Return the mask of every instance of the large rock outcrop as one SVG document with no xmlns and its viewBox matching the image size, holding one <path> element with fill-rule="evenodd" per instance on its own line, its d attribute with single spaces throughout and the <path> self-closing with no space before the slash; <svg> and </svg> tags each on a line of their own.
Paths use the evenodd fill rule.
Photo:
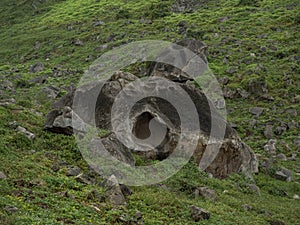
<svg viewBox="0 0 300 225">
<path fill-rule="evenodd" d="M 149 76 L 158 77 L 163 77 L 177 83 L 179 88 L 183 89 L 190 97 L 196 108 L 200 125 L 200 129 L 196 131 L 199 138 L 198 144 L 194 154 L 195 160 L 199 163 L 203 157 L 209 142 L 210 137 L 215 135 L 214 139 L 221 145 L 212 162 L 205 169 L 216 177 L 223 178 L 229 174 L 235 172 L 247 171 L 254 172 L 258 171 L 256 158 L 252 150 L 246 144 L 242 142 L 235 130 L 229 125 L 213 106 L 202 91 L 193 83 L 192 78 L 177 69 L 160 63 L 150 65 L 149 70 Z M 159 145 L 152 148 L 148 151 L 139 151 L 126 148 L 116 137 L 107 142 L 114 153 L 120 151 L 116 158 L 132 165 L 134 163 L 130 152 L 134 151 L 147 159 L 163 160 L 171 154 L 179 141 L 181 121 L 176 109 L 167 101 L 161 98 L 153 97 L 147 97 L 137 102 L 131 110 L 129 116 L 131 127 L 132 135 L 137 138 L 143 140 L 149 138 L 151 130 L 154 135 L 151 135 L 152 140 L 149 141 L 149 147 L 154 142 L 159 141 Z M 128 96 L 136 94 L 134 84 L 130 90 L 130 85 L 139 78 L 132 74 L 119 71 L 114 73 L 112 77 L 103 84 L 95 85 L 86 85 L 81 87 L 76 91 L 81 93 L 81 98 L 86 99 L 81 106 L 82 110 L 76 116 L 80 117 L 84 123 L 90 124 L 94 120 L 98 128 L 112 131 L 112 123 L 111 118 L 112 110 L 112 106 L 118 94 L 126 87 Z M 72 133 L 71 123 L 69 123 L 70 113 L 70 108 L 73 104 L 73 99 L 75 91 L 72 91 L 53 104 L 53 109 L 47 116 L 45 129 L 55 132 L 68 134 Z M 207 46 L 200 41 L 190 40 L 185 40 L 178 43 L 189 48 L 201 57 L 206 64 L 207 62 L 205 55 Z M 224 129 L 225 131 L 224 137 L 217 132 L 211 133 L 212 120 L 221 127 L 216 131 Z M 89 108 L 88 100 L 93 98 L 97 99 L 95 109 Z M 150 89 L 161 88 L 150 83 L 144 87 Z M 187 122 L 194 124 L 193 117 Z M 123 129 L 121 122 L 117 129 Z M 85 132 L 84 126 L 79 132 Z M 99 95 L 99 87 L 102 86 L 101 90 Z M 159 139 L 164 134 L 162 141 Z M 119 118 L 122 118 L 121 112 Z M 91 111 L 95 110 L 95 114 Z"/>
</svg>

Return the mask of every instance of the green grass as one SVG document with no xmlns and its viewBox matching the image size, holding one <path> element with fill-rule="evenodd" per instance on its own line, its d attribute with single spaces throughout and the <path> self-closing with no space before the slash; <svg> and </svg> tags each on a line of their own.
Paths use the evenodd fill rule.
<svg viewBox="0 0 300 225">
<path fill-rule="evenodd" d="M 146 224 L 195 224 L 190 217 L 190 205 L 194 204 L 211 211 L 211 219 L 200 224 L 267 224 L 271 220 L 278 219 L 290 224 L 299 224 L 300 201 L 293 199 L 293 195 L 300 194 L 299 182 L 284 182 L 276 180 L 260 171 L 252 180 L 242 175 L 233 175 L 224 180 L 210 179 L 191 162 L 174 176 L 163 183 L 167 189 L 157 186 L 137 187 L 133 188 L 133 195 L 129 197 L 127 207 L 114 209 L 105 201 L 88 197 L 95 191 L 105 196 L 104 189 L 96 185 L 85 185 L 66 175 L 67 167 L 55 172 L 50 168 L 61 160 L 71 165 L 78 165 L 85 173 L 89 171 L 88 166 L 82 158 L 73 137 L 54 134 L 43 131 L 44 116 L 36 115 L 33 110 L 46 114 L 54 100 L 49 100 L 40 94 L 42 89 L 49 85 L 64 87 L 58 96 L 65 94 L 68 86 L 77 83 L 90 64 L 85 59 L 90 55 L 95 58 L 115 47 L 130 42 L 149 39 L 174 41 L 184 38 L 198 38 L 210 46 L 208 58 L 210 67 L 217 78 L 228 77 L 230 81 L 227 86 L 232 90 L 247 89 L 249 81 L 254 79 L 266 82 L 268 89 L 268 95 L 273 97 L 275 101 L 264 100 L 258 93 L 251 93 L 248 99 L 237 98 L 227 99 L 228 119 L 238 125 L 237 131 L 245 142 L 257 153 L 265 155 L 263 145 L 268 141 L 263 137 L 264 125 L 268 122 L 274 122 L 275 128 L 281 121 L 287 123 L 294 121 L 299 123 L 300 106 L 292 100 L 300 94 L 300 64 L 294 58 L 300 54 L 300 27 L 299 18 L 300 6 L 297 0 L 272 0 L 250 1 L 245 0 L 221 1 L 206 1 L 193 12 L 174 14 L 171 10 L 174 0 L 99 0 L 71 0 L 29 1 L 3 0 L 0 4 L 0 80 L 7 79 L 17 87 L 15 92 L 6 92 L 0 98 L 14 97 L 17 103 L 6 107 L 0 106 L 0 170 L 8 174 L 8 179 L 0 181 L 0 220 L 2 224 L 122 224 L 120 217 L 130 220 L 138 210 L 142 212 Z M 276 136 L 278 150 L 289 157 L 300 148 L 293 145 L 293 141 L 299 134 L 299 127 L 287 130 L 282 136 Z M 204 185 L 217 191 L 218 197 L 216 202 L 194 198 L 193 191 L 198 187 Z M 9 124 L 13 120 L 36 135 L 36 139 L 31 141 L 15 131 Z M 273 168 L 283 166 L 292 170 L 295 179 L 299 179 L 300 161 L 278 162 Z M 248 107 L 259 106 L 266 109 L 253 128 L 249 124 L 254 117 L 248 113 Z M 28 68 L 36 62 L 42 62 L 45 67 L 44 71 L 32 74 Z M 47 75 L 47 82 L 43 84 L 33 84 L 29 82 L 33 77 Z M 246 184 L 254 183 L 261 188 L 261 196 L 250 191 Z M 180 34 L 178 23 L 185 20 L 187 24 L 187 30 Z M 5 206 L 16 206 L 19 210 L 15 214 L 6 212 Z M 284 110 L 293 106 L 298 112 L 298 116 L 292 116 Z M 69 71 L 60 76 L 53 76 L 53 68 Z M 83 40 L 84 46 L 74 46 L 75 40 Z M 252 210 L 244 211 L 243 204 L 252 205 Z M 149 163 L 138 159 L 140 165 Z M 236 70 L 231 74 L 227 73 L 230 68 Z M 106 44 L 107 48 L 95 49 Z M 95 26 L 96 21 L 102 22 Z M 68 195 L 62 195 L 66 190 Z M 113 36 L 111 41 L 106 40 Z"/>
</svg>

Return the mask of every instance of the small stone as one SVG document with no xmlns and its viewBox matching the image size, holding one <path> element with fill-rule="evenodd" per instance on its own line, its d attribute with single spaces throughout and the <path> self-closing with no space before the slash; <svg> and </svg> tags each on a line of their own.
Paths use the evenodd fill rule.
<svg viewBox="0 0 300 225">
<path fill-rule="evenodd" d="M 0 171 L 0 180 L 4 180 L 8 178 L 7 177 L 4 173 Z"/>
<path fill-rule="evenodd" d="M 300 196 L 296 194 L 293 196 L 293 199 L 300 200 Z"/>
<path fill-rule="evenodd" d="M 253 184 L 249 184 L 248 187 L 249 188 L 251 192 L 255 193 L 260 196 L 261 194 L 260 189 L 257 185 Z"/>
<path fill-rule="evenodd" d="M 76 166 L 77 167 L 73 167 L 69 168 L 68 173 L 67 171 L 67 176 L 78 176 L 80 173 L 80 168 Z"/>
<path fill-rule="evenodd" d="M 32 73 L 40 72 L 44 70 L 44 66 L 43 63 L 39 62 L 37 62 L 37 63 L 33 65 L 29 68 L 29 72 Z"/>
<path fill-rule="evenodd" d="M 28 139 L 33 140 L 35 137 L 36 136 L 32 133 L 28 131 L 24 128 L 20 126 L 19 125 L 16 129 L 16 132 L 17 130 L 20 134 L 21 133 L 27 137 Z"/>
<path fill-rule="evenodd" d="M 78 39 L 74 42 L 75 47 L 76 46 L 83 46 L 84 45 L 83 41 L 82 41 Z"/>
<path fill-rule="evenodd" d="M 18 208 L 14 206 L 6 206 L 5 209 L 6 212 L 13 213 L 17 213 L 18 212 Z"/>
<path fill-rule="evenodd" d="M 258 117 L 263 113 L 264 109 L 261 107 L 251 107 L 253 108 L 249 108 L 249 113 L 250 113 Z"/>
<path fill-rule="evenodd" d="M 282 153 L 281 153 L 277 155 L 277 159 L 281 160 L 282 161 L 287 161 L 287 157 Z"/>
<path fill-rule="evenodd" d="M 264 147 L 265 152 L 270 155 L 272 155 L 276 154 L 276 140 L 274 139 L 270 139 L 266 145 Z"/>
<path fill-rule="evenodd" d="M 212 190 L 206 187 L 199 187 L 201 188 L 197 188 L 195 192 L 195 195 L 196 197 L 199 196 L 199 195 L 203 197 L 207 200 L 216 200 L 217 196 L 214 190 Z"/>
<path fill-rule="evenodd" d="M 89 177 L 87 175 L 83 174 L 80 174 L 76 176 L 75 179 L 77 181 L 84 184 L 92 184 L 93 183 Z"/>
<path fill-rule="evenodd" d="M 251 205 L 245 204 L 243 205 L 242 206 L 245 211 L 249 211 L 253 209 L 253 207 Z"/>
<path fill-rule="evenodd" d="M 208 220 L 210 217 L 210 213 L 207 211 L 203 209 L 193 205 L 190 207 L 191 211 L 191 216 L 195 222 L 198 222 L 202 220 Z"/>
<path fill-rule="evenodd" d="M 295 139 L 293 144 L 296 146 L 300 145 L 300 136 L 299 136 L 296 138 Z"/>
<path fill-rule="evenodd" d="M 288 125 L 286 123 L 282 122 L 281 122 L 280 126 L 277 127 L 275 131 L 276 136 L 277 135 L 280 135 L 284 133 L 288 128 Z"/>
<path fill-rule="evenodd" d="M 105 185 L 107 189 L 107 193 L 108 199 L 111 204 L 116 206 L 127 205 L 127 203 L 125 198 L 122 192 L 119 184 L 115 176 L 113 174 L 107 181 L 106 185 Z"/>
<path fill-rule="evenodd" d="M 279 180 L 290 182 L 292 179 L 292 173 L 291 171 L 287 169 L 282 167 L 280 171 L 276 171 L 274 177 Z"/>
<path fill-rule="evenodd" d="M 286 110 L 286 112 L 293 116 L 297 116 L 297 113 L 296 109 L 292 108 L 290 108 Z"/>
<path fill-rule="evenodd" d="M 273 125 L 269 124 L 268 123 L 265 127 L 264 134 L 265 138 L 270 139 L 273 137 Z"/>
</svg>

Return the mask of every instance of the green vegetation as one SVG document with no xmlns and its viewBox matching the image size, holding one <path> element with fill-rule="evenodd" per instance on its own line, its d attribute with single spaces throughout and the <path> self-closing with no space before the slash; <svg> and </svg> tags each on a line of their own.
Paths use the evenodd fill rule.
<svg viewBox="0 0 300 225">
<path fill-rule="evenodd" d="M 0 170 L 9 177 L 0 181 L 0 224 L 127 224 L 119 218 L 131 219 L 137 211 L 141 211 L 146 224 L 195 224 L 190 216 L 190 205 L 199 206 L 211 212 L 211 220 L 199 222 L 205 224 L 268 224 L 269 221 L 277 219 L 291 225 L 300 223 L 300 201 L 292 198 L 296 194 L 300 195 L 299 175 L 300 169 L 299 155 L 295 161 L 278 161 L 273 170 L 283 166 L 293 171 L 294 182 L 277 181 L 262 171 L 251 179 L 244 175 L 235 174 L 224 180 L 212 179 L 198 170 L 192 161 L 173 177 L 159 185 L 133 188 L 133 195 L 128 196 L 128 207 L 114 208 L 105 201 L 105 192 L 102 187 L 80 183 L 74 177 L 66 176 L 66 167 L 54 173 L 52 166 L 64 162 L 73 166 L 78 165 L 85 173 L 90 173 L 89 167 L 82 158 L 72 136 L 54 134 L 43 131 L 44 120 L 53 100 L 41 95 L 43 88 L 52 85 L 62 88 L 57 98 L 65 94 L 69 86 L 77 83 L 92 61 L 86 60 L 89 55 L 94 59 L 114 47 L 130 42 L 148 39 L 174 41 L 184 38 L 195 38 L 204 41 L 209 47 L 208 61 L 211 69 L 217 78 L 226 77 L 230 80 L 227 87 L 233 90 L 244 89 L 251 93 L 248 98 L 237 97 L 233 99 L 227 99 L 228 119 L 238 125 L 237 130 L 241 137 L 255 152 L 266 156 L 263 147 L 267 140 L 263 135 L 266 122 L 273 122 L 275 127 L 282 122 L 287 123 L 294 121 L 299 126 L 289 129 L 281 135 L 276 136 L 278 150 L 289 157 L 300 149 L 292 143 L 299 134 L 300 110 L 300 31 L 300 3 L 296 0 L 262 0 L 258 1 L 242 0 L 221 0 L 201 1 L 191 10 L 182 13 L 172 12 L 172 6 L 176 0 L 50 0 L 31 1 L 25 0 L 1 0 L 0 5 L 0 87 L 5 86 L 6 92 L 0 91 L 0 100 L 14 98 L 16 103 L 6 106 L 0 106 Z M 206 186 L 217 191 L 218 197 L 216 202 L 199 198 L 195 199 L 193 193 L 196 187 Z M 247 109 L 254 106 L 259 106 L 265 109 L 253 127 L 249 124 L 254 119 Z M 15 131 L 13 121 L 35 134 L 36 138 L 32 141 Z M 249 82 L 266 83 L 268 92 L 263 94 L 251 92 Z M 30 73 L 29 68 L 37 62 L 42 62 L 45 68 L 42 72 Z M 246 184 L 255 182 L 261 191 L 261 195 L 252 192 Z M 31 78 L 47 76 L 46 83 L 32 83 Z M 18 212 L 14 213 L 5 210 L 6 205 L 18 207 Z M 298 114 L 294 116 L 286 111 L 290 108 L 294 108 Z M 5 80 L 10 82 L 16 90 L 9 90 Z M 252 205 L 252 209 L 248 211 L 243 208 L 244 204 Z M 185 20 L 186 26 L 184 30 L 178 23 Z M 138 159 L 140 165 L 149 163 Z M 60 71 L 58 75 L 54 73 L 55 68 Z M 83 44 L 75 44 L 79 39 Z"/>
</svg>

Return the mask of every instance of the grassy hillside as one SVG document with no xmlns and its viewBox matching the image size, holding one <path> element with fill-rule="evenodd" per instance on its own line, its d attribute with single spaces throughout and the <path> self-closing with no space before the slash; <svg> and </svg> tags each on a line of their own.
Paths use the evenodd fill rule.
<svg viewBox="0 0 300 225">
<path fill-rule="evenodd" d="M 1 104 L 14 97 L 15 103 L 0 106 L 0 171 L 7 175 L 7 179 L 0 180 L 0 224 L 130 224 L 137 211 L 142 212 L 145 224 L 195 224 L 190 216 L 190 205 L 199 206 L 211 212 L 211 220 L 199 222 L 205 224 L 268 224 L 273 220 L 280 220 L 288 224 L 300 224 L 300 200 L 292 197 L 300 194 L 299 176 L 300 170 L 300 146 L 294 143 L 300 128 L 300 5 L 297 0 L 238 0 L 226 1 L 204 0 L 194 1 L 194 6 L 183 12 L 177 12 L 174 7 L 175 0 L 99 0 L 2 0 L 0 4 L 0 96 Z M 226 99 L 229 121 L 237 125 L 237 130 L 242 138 L 260 157 L 260 173 L 252 178 L 236 174 L 222 181 L 209 177 L 198 170 L 196 165 L 192 162 L 185 166 L 178 174 L 159 185 L 132 188 L 133 193 L 127 200 L 129 206 L 122 208 L 114 208 L 105 201 L 105 190 L 97 185 L 88 185 L 78 182 L 73 176 L 69 176 L 68 166 L 78 166 L 82 172 L 95 176 L 81 156 L 73 137 L 55 134 L 43 131 L 43 122 L 51 104 L 55 99 L 47 97 L 44 93 L 45 88 L 51 85 L 59 87 L 56 99 L 64 95 L 71 85 L 75 85 L 93 60 L 114 47 L 134 41 L 147 39 L 175 41 L 184 38 L 194 38 L 204 41 L 209 47 L 208 61 L 211 69 L 218 78 L 228 78 L 228 83 L 224 87 L 236 94 L 231 98 Z M 265 173 L 264 160 L 269 157 L 265 152 L 263 146 L 269 141 L 263 135 L 266 123 L 273 123 L 273 131 L 282 124 L 288 124 L 286 132 L 274 134 L 273 138 L 277 140 L 277 151 L 284 154 L 289 158 L 296 154 L 295 159 L 284 161 L 276 159 Z M 192 195 L 196 187 L 206 186 L 216 191 L 218 195 L 216 202 Z M 272 174 L 282 166 L 293 171 L 293 182 L 280 181 L 272 178 Z M 18 124 L 35 134 L 36 138 L 32 141 L 14 130 Z M 264 107 L 264 113 L 256 119 L 247 110 L 254 106 Z M 35 73 L 30 73 L 29 68 L 37 62 L 42 62 L 45 70 Z M 255 184 L 260 188 L 260 195 L 249 188 L 249 184 Z M 36 83 L 31 79 L 46 76 L 46 82 Z M 241 97 L 241 90 L 246 91 L 250 96 Z M 251 206 L 250 210 L 245 210 L 244 204 Z M 264 91 L 261 84 L 269 91 Z M 10 207 L 16 207 L 16 212 Z"/>
</svg>

